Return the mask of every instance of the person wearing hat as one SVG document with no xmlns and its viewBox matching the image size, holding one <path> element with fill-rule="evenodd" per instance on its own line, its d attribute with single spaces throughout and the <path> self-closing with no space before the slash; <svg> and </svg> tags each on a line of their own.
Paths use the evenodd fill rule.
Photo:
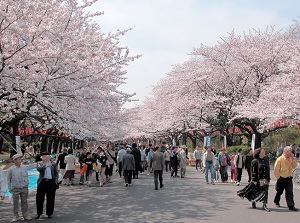
<svg viewBox="0 0 300 223">
<path fill-rule="evenodd" d="M 33 219 L 28 215 L 28 201 L 27 203 L 28 195 L 28 186 L 29 184 L 27 168 L 22 164 L 22 158 L 23 158 L 22 154 L 16 154 L 12 157 L 14 164 L 14 165 L 9 168 L 7 172 L 7 178 L 8 188 L 11 194 L 12 194 L 13 204 L 13 210 L 14 216 L 12 220 L 12 222 L 17 222 L 19 217 L 18 215 L 19 207 L 19 198 L 21 198 L 21 209 L 24 220 L 29 220 Z"/>
<path fill-rule="evenodd" d="M 131 185 L 132 175 L 133 172 L 135 168 L 135 161 L 134 157 L 131 153 L 131 149 L 129 148 L 126 149 L 126 154 L 124 154 L 122 161 L 122 166 L 125 182 L 125 186 L 128 187 L 128 185 Z"/>
<path fill-rule="evenodd" d="M 37 163 L 37 170 L 40 172 L 37 184 L 36 204 L 37 212 L 37 216 L 34 218 L 38 220 L 43 213 L 43 206 L 45 198 L 45 194 L 47 198 L 46 210 L 46 214 L 48 218 L 52 218 L 53 217 L 55 198 L 56 189 L 58 188 L 58 170 L 57 166 L 55 162 L 51 162 L 50 157 L 50 153 L 48 152 L 43 152 L 41 155 L 42 161 Z"/>
</svg>

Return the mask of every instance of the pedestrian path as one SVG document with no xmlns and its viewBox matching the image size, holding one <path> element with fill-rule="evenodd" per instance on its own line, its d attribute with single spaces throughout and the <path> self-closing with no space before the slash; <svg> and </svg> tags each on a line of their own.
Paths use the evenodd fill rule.
<svg viewBox="0 0 300 223">
<path fill-rule="evenodd" d="M 193 223 L 210 222 L 215 223 L 220 222 L 224 223 L 235 222 L 239 219 L 244 223 L 248 223 L 257 222 L 258 216 L 263 223 L 274 222 L 278 222 L 278 219 L 285 219 L 286 222 L 292 222 L 299 217 L 300 212 L 290 212 L 284 208 L 275 208 L 272 202 L 275 193 L 273 180 L 270 189 L 269 207 L 272 211 L 268 213 L 259 209 L 260 203 L 257 210 L 251 209 L 249 202 L 241 199 L 236 196 L 236 191 L 244 186 L 246 183 L 241 186 L 237 186 L 233 183 L 211 185 L 205 183 L 203 173 L 191 167 L 187 167 L 187 178 L 171 178 L 169 173 L 164 173 L 164 188 L 155 191 L 154 186 L 153 175 L 141 174 L 138 179 L 133 179 L 132 186 L 126 187 L 123 179 L 119 178 L 118 174 L 114 172 L 113 182 L 100 188 L 95 181 L 95 175 L 93 175 L 93 181 L 91 189 L 82 185 L 78 185 L 78 175 L 76 175 L 75 185 L 69 187 L 65 186 L 61 186 L 57 192 L 55 210 L 53 219 L 48 219 L 43 216 L 41 220 L 34 220 L 30 222 L 37 222 L 41 221 L 50 222 L 98 222 L 108 223 L 106 222 L 146 223 L 155 222 L 159 223 L 164 222 Z M 1 204 L 0 209 L 0 222 L 10 222 L 12 218 L 12 207 L 7 204 Z M 34 217 L 36 212 L 35 205 L 35 191 L 32 191 L 29 196 L 29 213 Z M 295 196 L 296 207 L 300 207 L 300 191 L 294 190 Z M 281 202 L 282 206 L 286 206 L 284 197 Z M 246 180 L 244 176 L 242 182 Z"/>
</svg>

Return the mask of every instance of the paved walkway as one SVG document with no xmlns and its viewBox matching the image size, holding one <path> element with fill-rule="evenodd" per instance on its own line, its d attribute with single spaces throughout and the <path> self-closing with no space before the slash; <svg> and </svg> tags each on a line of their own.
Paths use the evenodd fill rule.
<svg viewBox="0 0 300 223">
<path fill-rule="evenodd" d="M 203 173 L 196 171 L 193 167 L 188 167 L 187 172 L 187 178 L 183 179 L 179 178 L 171 178 L 169 173 L 164 173 L 164 180 L 165 188 L 154 191 L 153 175 L 142 174 L 139 179 L 133 180 L 133 184 L 129 187 L 125 188 L 123 179 L 119 179 L 116 172 L 112 183 L 102 188 L 98 187 L 95 181 L 90 189 L 84 186 L 78 185 L 67 187 L 62 185 L 57 192 L 55 211 L 53 219 L 48 219 L 44 216 L 39 220 L 33 220 L 32 222 L 92 222 L 127 222 L 125 223 L 157 222 L 198 223 L 207 222 L 218 223 L 216 222 L 229 223 L 235 222 L 252 223 L 258 220 L 265 223 L 274 222 L 272 223 L 283 222 L 296 222 L 300 215 L 300 212 L 291 212 L 285 208 L 276 208 L 272 202 L 275 193 L 274 186 L 275 181 L 271 181 L 269 203 L 270 213 L 263 211 L 259 208 L 257 210 L 250 208 L 251 204 L 246 200 L 242 200 L 236 196 L 236 191 L 241 188 L 232 183 L 224 184 L 209 185 L 205 184 Z M 0 222 L 10 222 L 12 218 L 12 209 L 11 205 L 1 203 L 0 210 Z M 34 218 L 36 212 L 35 205 L 35 191 L 31 191 L 29 199 L 30 213 Z M 300 191 L 294 190 L 296 207 L 300 207 Z M 281 202 L 281 206 L 287 206 L 284 197 Z M 78 174 L 77 177 L 75 182 L 78 183 Z M 260 207 L 261 203 L 256 206 Z"/>
</svg>

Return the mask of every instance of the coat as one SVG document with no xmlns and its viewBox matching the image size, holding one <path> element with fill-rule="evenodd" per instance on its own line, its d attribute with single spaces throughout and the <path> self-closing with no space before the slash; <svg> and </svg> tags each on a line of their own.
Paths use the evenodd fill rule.
<svg viewBox="0 0 300 223">
<path fill-rule="evenodd" d="M 122 164 L 123 166 L 123 170 L 134 170 L 135 168 L 135 160 L 133 155 L 131 154 L 126 153 L 123 157 Z"/>
<path fill-rule="evenodd" d="M 164 157 L 162 152 L 154 152 L 151 157 L 150 160 L 150 166 L 152 166 L 153 170 L 153 171 L 158 170 L 163 170 L 164 168 Z"/>
<path fill-rule="evenodd" d="M 38 185 L 40 184 L 44 177 L 46 166 L 43 161 L 37 163 L 37 169 L 39 172 L 40 173 L 39 176 L 37 184 Z M 52 167 L 51 165 L 51 170 L 52 180 L 53 178 L 56 184 L 58 181 L 58 169 L 56 163 L 52 162 L 51 161 Z"/>
</svg>

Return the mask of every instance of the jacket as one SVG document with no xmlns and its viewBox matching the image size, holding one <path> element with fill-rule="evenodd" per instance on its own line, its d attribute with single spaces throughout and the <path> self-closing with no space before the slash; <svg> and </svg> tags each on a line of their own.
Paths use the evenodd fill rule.
<svg viewBox="0 0 300 223">
<path fill-rule="evenodd" d="M 164 160 L 163 153 L 161 152 L 154 152 L 151 157 L 150 160 L 150 166 L 152 166 L 153 170 L 153 171 L 158 170 L 163 170 L 164 168 Z"/>
<path fill-rule="evenodd" d="M 135 168 L 135 163 L 134 156 L 131 154 L 126 153 L 123 157 L 122 164 L 123 166 L 123 170 L 134 170 Z"/>
<path fill-rule="evenodd" d="M 46 166 L 44 162 L 42 161 L 37 163 L 37 169 L 39 172 L 40 173 L 39 176 L 37 183 L 37 185 L 39 185 L 43 179 L 44 178 Z M 52 167 L 51 165 L 51 170 L 52 180 L 53 178 L 56 184 L 58 181 L 58 169 L 56 163 L 52 162 L 51 161 Z"/>
</svg>

